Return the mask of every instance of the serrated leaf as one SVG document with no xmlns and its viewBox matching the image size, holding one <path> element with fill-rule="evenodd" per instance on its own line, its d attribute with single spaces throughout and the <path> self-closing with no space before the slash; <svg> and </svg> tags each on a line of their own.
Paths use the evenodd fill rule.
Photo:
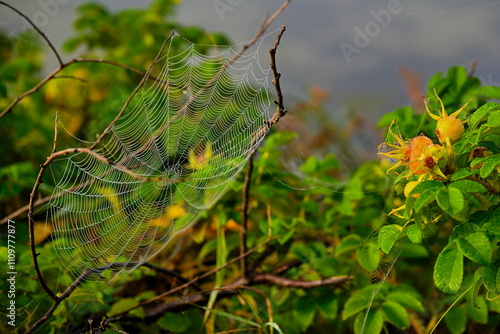
<svg viewBox="0 0 500 334">
<path fill-rule="evenodd" d="M 414 224 L 407 227 L 406 230 L 407 235 L 410 241 L 415 244 L 421 244 L 423 239 L 423 234 L 420 228 L 415 224 Z"/>
<path fill-rule="evenodd" d="M 382 314 L 379 310 L 370 309 L 367 314 L 365 312 L 358 314 L 355 320 L 354 326 L 354 330 L 355 334 L 378 334 L 382 331 L 384 319 Z"/>
<path fill-rule="evenodd" d="M 486 178 L 488 176 L 495 170 L 496 166 L 500 164 L 500 155 L 497 155 L 493 156 L 489 159 L 483 162 L 483 164 L 480 169 L 480 175 L 482 178 Z"/>
<path fill-rule="evenodd" d="M 483 185 L 478 182 L 470 180 L 461 180 L 453 182 L 448 186 L 450 187 L 456 188 L 464 192 L 469 192 L 467 193 L 476 192 L 483 193 L 487 192 L 487 190 Z"/>
<path fill-rule="evenodd" d="M 489 264 L 491 260 L 492 256 L 492 252 L 491 243 L 489 239 L 484 232 L 475 232 L 466 235 L 457 239 L 457 244 L 462 253 L 471 260 L 481 265 L 485 266 Z"/>
<path fill-rule="evenodd" d="M 406 310 L 403 306 L 398 303 L 394 301 L 387 301 L 380 305 L 381 310 L 385 316 L 386 320 L 398 328 L 402 330 L 406 330 L 410 325 L 408 314 Z"/>
<path fill-rule="evenodd" d="M 448 294 L 453 294 L 458 292 L 461 286 L 463 277 L 463 254 L 458 248 L 451 248 L 443 251 L 439 254 L 434 267 L 433 277 L 437 288 L 441 291 Z"/>
<path fill-rule="evenodd" d="M 476 110 L 469 118 L 469 127 L 472 129 L 476 128 L 479 123 L 485 119 L 488 114 L 492 111 L 500 110 L 500 105 L 497 103 L 490 102 L 483 105 Z"/>
<path fill-rule="evenodd" d="M 398 225 L 384 225 L 380 230 L 378 236 L 378 245 L 386 254 L 390 254 L 389 253 L 397 239 L 400 234 L 401 227 Z"/>
<path fill-rule="evenodd" d="M 380 261 L 380 253 L 376 244 L 372 241 L 368 241 L 362 246 L 357 249 L 356 253 L 358 260 L 359 264 L 365 269 L 370 272 L 374 271 L 378 268 Z"/>
<path fill-rule="evenodd" d="M 412 294 L 407 292 L 400 291 L 396 291 L 388 294 L 385 299 L 387 301 L 392 301 L 396 302 L 400 304 L 406 308 L 414 310 L 418 312 L 425 312 L 425 309 L 421 301 Z"/>
<path fill-rule="evenodd" d="M 466 328 L 467 318 L 466 314 L 465 307 L 452 307 L 448 312 L 444 318 L 445 323 L 452 334 L 460 334 L 464 332 Z"/>
<path fill-rule="evenodd" d="M 486 288 L 491 291 L 495 294 L 500 294 L 500 260 L 495 260 L 490 264 L 486 267 L 483 276 L 483 282 Z"/>
</svg>

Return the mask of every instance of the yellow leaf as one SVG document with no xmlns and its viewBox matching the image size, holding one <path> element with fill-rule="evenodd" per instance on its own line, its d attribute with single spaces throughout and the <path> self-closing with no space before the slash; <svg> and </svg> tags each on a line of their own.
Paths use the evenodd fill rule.
<svg viewBox="0 0 500 334">
<path fill-rule="evenodd" d="M 51 224 L 50 223 L 42 222 L 36 222 L 34 226 L 34 241 L 35 245 L 38 245 L 45 241 L 52 231 L 53 229 Z"/>
<path fill-rule="evenodd" d="M 203 168 L 207 166 L 209 161 L 212 156 L 212 146 L 210 142 L 209 141 L 206 145 L 204 152 L 198 155 L 196 154 L 194 149 L 190 149 L 188 159 L 189 162 L 188 167 L 191 169 L 198 170 Z"/>
<path fill-rule="evenodd" d="M 180 218 L 186 214 L 186 211 L 182 206 L 178 205 L 173 205 L 166 208 L 164 214 L 161 216 L 150 221 L 150 225 L 153 226 L 164 226 L 168 224 L 172 223 L 173 220 Z"/>
</svg>

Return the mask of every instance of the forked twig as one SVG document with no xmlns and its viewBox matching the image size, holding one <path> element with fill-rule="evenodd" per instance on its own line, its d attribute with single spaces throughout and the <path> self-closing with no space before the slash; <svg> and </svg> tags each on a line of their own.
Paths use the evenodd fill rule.
<svg viewBox="0 0 500 334">
<path fill-rule="evenodd" d="M 107 163 L 133 177 L 143 181 L 155 181 L 170 182 L 174 180 L 162 178 L 153 178 L 145 177 L 136 174 L 126 167 L 114 163 L 93 151 L 93 149 L 109 131 L 123 113 L 133 97 L 144 83 L 147 78 L 149 73 L 161 54 L 168 39 L 163 42 L 163 44 L 151 65 L 143 78 L 125 104 L 120 112 L 93 144 L 88 148 L 71 148 L 55 152 L 57 143 L 57 121 L 54 137 L 53 151 L 41 167 L 32 191 L 30 194 L 30 199 L 28 207 L 28 227 L 30 240 L 29 245 L 31 252 L 33 264 L 37 278 L 42 288 L 49 297 L 53 300 L 53 304 L 49 311 L 30 328 L 27 332 L 28 333 L 35 329 L 47 320 L 49 316 L 53 313 L 62 300 L 68 297 L 71 293 L 79 284 L 78 279 L 69 286 L 65 293 L 58 296 L 48 287 L 44 280 L 39 267 L 37 258 L 39 254 L 36 253 L 34 238 L 34 221 L 32 217 L 34 209 L 35 197 L 42 182 L 42 178 L 47 168 L 53 160 L 58 157 L 74 153 L 85 153 L 90 155 L 102 162 Z M 87 275 L 89 274 L 85 271 L 82 275 Z M 169 38 L 173 37 L 172 33 Z"/>
<path fill-rule="evenodd" d="M 3 1 L 0 1 L 0 4 L 5 6 L 9 8 L 25 19 L 42 37 L 46 42 L 56 57 L 60 67 L 64 64 L 61 57 L 52 43 L 42 31 L 24 14 L 16 8 L 8 4 Z M 3 112 L 0 116 L 0 119 L 2 115 L 3 117 Z"/>
</svg>

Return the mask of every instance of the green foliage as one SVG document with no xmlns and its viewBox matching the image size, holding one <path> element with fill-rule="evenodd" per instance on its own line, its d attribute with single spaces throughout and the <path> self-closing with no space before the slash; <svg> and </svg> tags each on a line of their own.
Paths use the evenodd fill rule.
<svg viewBox="0 0 500 334">
<path fill-rule="evenodd" d="M 431 77 L 428 84 L 428 105 L 431 110 L 441 109 L 433 88 L 451 113 L 474 97 L 459 118 L 466 122 L 464 136 L 446 150 L 449 160 L 442 172 L 444 176 L 412 174 L 403 163 L 395 178 L 387 177 L 385 163 L 370 160 L 350 172 L 336 155 L 284 158 L 299 136 L 295 132 L 272 131 L 258 150 L 254 163 L 249 202 L 251 210 L 247 242 L 248 248 L 269 242 L 246 259 L 254 270 L 248 274 L 270 274 L 297 281 L 315 281 L 349 274 L 350 283 L 312 288 L 294 288 L 263 283 L 227 297 L 223 288 L 242 274 L 236 264 L 198 282 L 198 286 L 166 298 L 165 305 L 174 305 L 190 296 L 209 295 L 203 305 L 186 305 L 150 317 L 151 309 L 140 307 L 130 313 L 130 318 L 113 325 L 127 332 L 167 332 L 184 333 L 255 330 L 265 333 L 326 333 L 339 332 L 372 333 L 409 331 L 419 320 L 424 327 L 443 317 L 449 333 L 462 333 L 475 325 L 490 331 L 499 326 L 500 262 L 497 255 L 500 236 L 500 104 L 488 100 L 500 98 L 500 87 L 483 86 L 462 67 L 451 67 L 446 74 L 439 73 Z M 55 110 L 59 111 L 68 132 L 89 141 L 109 123 L 137 83 L 138 77 L 122 69 L 101 64 L 79 64 L 65 69 L 61 75 L 78 77 L 86 82 L 61 78 L 51 81 L 37 93 L 24 100 L 0 122 L 4 145 L 13 149 L 0 158 L 0 205 L 5 215 L 25 204 L 40 165 L 52 148 Z M 224 35 L 205 33 L 200 27 L 184 27 L 173 20 L 177 1 L 154 1 L 150 7 L 113 13 L 101 4 L 91 3 L 80 6 L 74 25 L 76 33 L 64 46 L 67 51 L 82 50 L 82 56 L 104 58 L 144 70 L 155 55 L 167 34 L 174 29 L 193 42 L 206 45 L 230 43 Z M 240 244 L 241 200 L 244 178 L 240 175 L 223 198 L 212 208 L 200 214 L 200 221 L 158 254 L 155 264 L 181 274 L 186 279 L 194 278 L 239 255 Z M 179 285 L 180 279 L 155 270 L 141 267 L 105 287 L 89 281 L 61 304 L 40 332 L 90 332 L 89 320 L 97 323 Z M 0 107 L 4 108 L 19 94 L 29 89 L 40 80 L 42 52 L 37 41 L 20 36 L 10 39 L 0 34 Z M 25 220 L 19 218 L 16 232 L 17 272 L 26 274 L 17 276 L 17 321 L 24 329 L 43 316 L 52 303 L 33 278 Z M 436 142 L 435 121 L 415 112 L 412 107 L 402 107 L 382 117 L 378 126 L 388 127 L 396 117 L 401 137 L 407 140 L 415 136 L 417 128 Z M 71 277 L 64 274 L 53 243 L 46 242 L 41 229 L 37 246 L 42 273 L 50 288 L 60 291 L 71 283 Z M 61 148 L 74 144 L 72 137 L 61 130 L 58 141 Z M 40 189 L 40 196 L 51 195 L 54 184 L 49 177 Z M 410 181 L 420 181 L 407 197 L 403 197 L 404 188 Z M 143 186 L 137 192 L 157 195 L 151 186 Z M 0 262 L 7 263 L 7 248 L 0 247 Z M 200 67 L 209 77 L 217 68 L 206 65 Z M 42 206 L 33 218 L 37 221 L 45 219 Z M 0 294 L 4 295 L 9 286 L 5 280 L 0 283 Z M 173 53 L 186 46 L 179 42 L 171 47 Z M 201 177 L 210 167 L 192 171 Z M 199 52 L 209 52 L 209 46 L 200 48 Z"/>
</svg>

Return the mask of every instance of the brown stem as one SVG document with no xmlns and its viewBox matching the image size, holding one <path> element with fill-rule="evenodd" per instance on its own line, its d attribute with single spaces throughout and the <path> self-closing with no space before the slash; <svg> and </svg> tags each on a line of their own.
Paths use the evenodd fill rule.
<svg viewBox="0 0 500 334">
<path fill-rule="evenodd" d="M 196 283 L 202 279 L 212 275 L 221 270 L 239 261 L 240 261 L 241 257 L 247 257 L 258 249 L 266 245 L 274 239 L 269 239 L 246 252 L 246 253 L 239 256 L 229 261 L 224 264 L 209 271 L 201 275 L 194 278 L 188 282 L 170 290 L 163 293 L 150 299 L 139 303 L 135 306 L 120 313 L 110 318 L 105 321 L 106 324 L 117 320 L 128 314 L 131 311 L 135 309 L 152 303 L 161 300 L 170 295 L 176 292 L 183 290 Z"/>
</svg>

